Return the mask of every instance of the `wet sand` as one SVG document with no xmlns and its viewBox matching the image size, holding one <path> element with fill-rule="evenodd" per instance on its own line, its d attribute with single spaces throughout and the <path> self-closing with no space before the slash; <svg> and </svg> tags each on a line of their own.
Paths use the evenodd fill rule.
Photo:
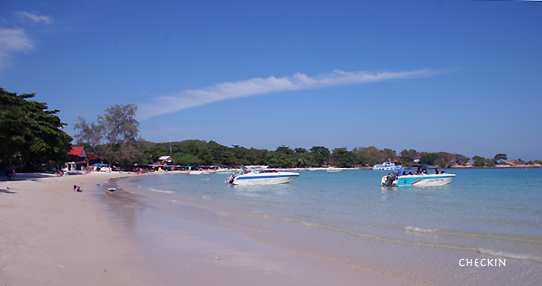
<svg viewBox="0 0 542 286">
<path fill-rule="evenodd" d="M 240 231 L 234 231 L 214 225 L 198 224 L 185 219 L 149 198 L 128 193 L 120 189 L 109 193 L 106 188 L 97 186 L 112 178 L 138 175 L 113 173 L 93 173 L 85 175 L 73 175 L 60 177 L 32 176 L 18 176 L 15 181 L 0 181 L 0 281 L 1 285 L 211 285 L 219 284 L 230 285 L 403 285 L 389 279 L 354 269 L 323 259 L 290 252 L 260 243 L 250 239 Z M 206 215 L 211 222 L 216 214 L 199 209 L 188 209 L 191 215 Z M 74 192 L 73 184 L 82 186 L 83 192 Z"/>
</svg>

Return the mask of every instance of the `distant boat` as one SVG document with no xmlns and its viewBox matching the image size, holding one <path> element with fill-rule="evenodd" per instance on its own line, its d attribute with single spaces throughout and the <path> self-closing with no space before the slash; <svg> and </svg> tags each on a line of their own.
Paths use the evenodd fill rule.
<svg viewBox="0 0 542 286">
<path fill-rule="evenodd" d="M 413 175 L 398 173 L 390 173 L 382 178 L 381 181 L 382 186 L 386 187 L 395 186 L 440 186 L 445 185 L 451 182 L 456 176 L 455 174 L 450 174 L 442 172 L 439 174 L 437 170 L 434 174 L 427 173 L 426 168 L 436 168 L 436 166 L 421 164 L 411 164 L 410 167 L 418 167 L 418 171 Z"/>
<path fill-rule="evenodd" d="M 338 172 L 342 171 L 342 169 L 334 167 L 328 167 L 326 170 L 326 172 Z"/>
<path fill-rule="evenodd" d="M 396 165 L 390 161 L 379 164 L 374 165 L 373 170 L 381 170 L 392 171 L 401 167 L 401 165 Z"/>
<path fill-rule="evenodd" d="M 214 173 L 220 174 L 229 173 L 233 173 L 237 171 L 236 169 L 219 169 Z"/>
<path fill-rule="evenodd" d="M 238 185 L 265 185 L 287 183 L 292 180 L 297 178 L 300 174 L 296 172 L 281 172 L 273 170 L 266 170 L 258 171 L 254 169 L 248 167 L 244 167 L 237 173 L 233 174 L 229 177 L 224 180 L 227 184 Z"/>
</svg>

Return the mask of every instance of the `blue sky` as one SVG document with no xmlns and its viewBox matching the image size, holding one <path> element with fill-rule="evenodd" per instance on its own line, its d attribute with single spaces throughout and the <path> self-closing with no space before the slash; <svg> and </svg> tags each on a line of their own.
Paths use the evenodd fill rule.
<svg viewBox="0 0 542 286">
<path fill-rule="evenodd" d="M 491 158 L 498 153 L 506 153 L 510 159 L 542 160 L 541 106 L 542 102 L 542 3 L 526 1 L 345 1 L 88 1 L 58 0 L 22 1 L 2 0 L 0 4 L 0 86 L 11 92 L 36 94 L 36 100 L 48 103 L 50 109 L 58 109 L 69 134 L 74 134 L 73 126 L 79 116 L 91 121 L 113 104 L 137 104 L 140 136 L 148 141 L 167 142 L 171 134 L 173 141 L 189 139 L 212 140 L 227 146 L 236 145 L 272 150 L 279 146 L 300 147 L 324 146 L 330 149 L 374 146 L 396 150 L 441 151 Z"/>
</svg>

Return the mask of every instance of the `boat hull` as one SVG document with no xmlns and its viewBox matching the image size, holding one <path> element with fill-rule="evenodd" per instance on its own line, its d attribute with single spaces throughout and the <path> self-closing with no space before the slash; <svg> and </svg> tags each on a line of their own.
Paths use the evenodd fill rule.
<svg viewBox="0 0 542 286">
<path fill-rule="evenodd" d="M 424 174 L 422 175 L 409 175 L 399 176 L 392 184 L 392 186 L 418 186 L 422 187 L 427 186 L 440 186 L 445 185 L 451 182 L 456 176 L 455 174 Z M 382 179 L 383 186 L 386 179 L 386 175 Z"/>
<path fill-rule="evenodd" d="M 231 184 L 236 185 L 266 185 L 287 183 L 294 179 L 296 179 L 299 175 L 299 173 L 291 172 L 277 172 L 279 173 L 265 174 L 255 174 L 251 173 L 237 176 Z"/>
</svg>

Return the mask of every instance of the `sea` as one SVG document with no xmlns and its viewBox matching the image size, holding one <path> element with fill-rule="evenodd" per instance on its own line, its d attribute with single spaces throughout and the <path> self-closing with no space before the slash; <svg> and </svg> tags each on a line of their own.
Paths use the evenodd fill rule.
<svg viewBox="0 0 542 286">
<path fill-rule="evenodd" d="M 359 170 L 346 170 L 334 172 L 301 170 L 299 178 L 286 184 L 253 186 L 234 186 L 225 184 L 224 180 L 229 174 L 206 174 L 200 175 L 170 174 L 127 177 L 116 182 L 126 191 L 167 206 L 168 212 L 194 222 L 240 231 L 256 241 L 290 251 L 333 261 L 348 267 L 384 276 L 408 285 L 542 285 L 542 168 L 508 168 L 503 169 L 447 169 L 446 173 L 453 173 L 458 176 L 448 185 L 433 187 L 381 187 L 380 181 L 387 171 Z M 215 219 L 197 212 L 213 213 Z"/>
</svg>

